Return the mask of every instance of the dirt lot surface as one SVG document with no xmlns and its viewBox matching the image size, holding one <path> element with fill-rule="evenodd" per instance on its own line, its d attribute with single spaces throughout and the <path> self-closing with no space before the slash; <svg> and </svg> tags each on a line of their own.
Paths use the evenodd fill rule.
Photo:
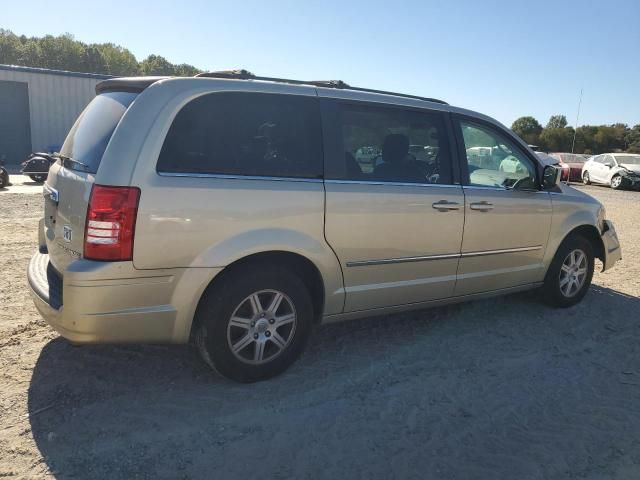
<svg viewBox="0 0 640 480">
<path fill-rule="evenodd" d="M 0 192 L 0 263 L 0 478 L 176 478 L 483 479 L 640 479 L 640 194 L 592 187 L 584 189 L 604 202 L 621 238 L 624 259 L 611 272 L 595 274 L 593 288 L 582 303 L 568 310 L 555 310 L 540 304 L 532 293 L 426 311 L 320 327 L 302 359 L 280 378 L 253 385 L 237 385 L 212 376 L 190 347 L 114 346 L 74 347 L 59 337 L 40 319 L 27 295 L 25 268 L 36 243 L 36 224 L 42 210 L 40 195 Z"/>
</svg>

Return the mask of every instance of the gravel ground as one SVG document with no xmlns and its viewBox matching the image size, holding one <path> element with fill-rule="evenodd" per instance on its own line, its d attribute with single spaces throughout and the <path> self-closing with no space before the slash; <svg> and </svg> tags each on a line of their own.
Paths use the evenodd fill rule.
<svg viewBox="0 0 640 480">
<path fill-rule="evenodd" d="M 593 288 L 582 303 L 568 310 L 555 310 L 540 304 L 532 293 L 426 311 L 320 327 L 302 359 L 282 377 L 254 385 L 236 385 L 211 375 L 191 348 L 158 346 L 107 346 L 73 347 L 54 333 L 37 315 L 27 294 L 24 269 L 36 243 L 36 226 L 42 208 L 40 195 L 0 192 L 0 218 L 2 274 L 0 278 L 0 477 L 44 478 L 246 478 L 557 479 L 640 479 L 640 227 L 640 193 L 593 187 L 583 189 L 602 200 L 620 235 L 624 259 L 611 272 L 595 274 Z"/>
</svg>

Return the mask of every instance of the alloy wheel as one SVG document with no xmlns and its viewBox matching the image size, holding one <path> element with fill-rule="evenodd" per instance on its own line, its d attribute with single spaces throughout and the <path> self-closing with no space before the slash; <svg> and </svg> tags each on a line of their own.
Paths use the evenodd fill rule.
<svg viewBox="0 0 640 480">
<path fill-rule="evenodd" d="M 587 278 L 588 268 L 587 256 L 582 250 L 576 249 L 568 254 L 564 260 L 560 270 L 559 281 L 560 290 L 563 295 L 568 298 L 575 296 L 583 286 Z"/>
<path fill-rule="evenodd" d="M 614 188 L 619 188 L 622 182 L 622 180 L 621 176 L 617 175 L 613 177 L 611 181 L 611 186 Z"/>
<path fill-rule="evenodd" d="M 256 365 L 263 364 L 272 360 L 283 352 L 290 344 L 294 337 L 297 321 L 296 311 L 292 301 L 286 294 L 276 290 L 262 290 L 253 293 L 245 298 L 237 307 L 232 314 L 227 327 L 227 340 L 229 348 L 236 358 L 245 363 Z"/>
</svg>

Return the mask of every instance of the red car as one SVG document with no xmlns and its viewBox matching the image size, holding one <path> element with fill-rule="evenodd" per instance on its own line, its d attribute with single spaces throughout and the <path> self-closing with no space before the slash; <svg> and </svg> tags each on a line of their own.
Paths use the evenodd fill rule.
<svg viewBox="0 0 640 480">
<path fill-rule="evenodd" d="M 563 181 L 566 174 L 565 172 L 568 168 L 568 180 L 571 181 L 582 182 L 582 169 L 587 158 L 579 154 L 567 153 L 549 153 L 548 155 L 553 158 L 557 159 L 560 165 L 563 169 Z"/>
</svg>

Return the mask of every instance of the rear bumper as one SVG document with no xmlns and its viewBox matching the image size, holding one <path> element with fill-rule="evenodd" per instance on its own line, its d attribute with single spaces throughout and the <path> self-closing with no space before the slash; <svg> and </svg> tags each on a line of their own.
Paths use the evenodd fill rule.
<svg viewBox="0 0 640 480">
<path fill-rule="evenodd" d="M 604 248 L 603 271 L 607 270 L 614 266 L 614 264 L 622 258 L 621 251 L 621 247 L 613 223 L 608 220 L 605 220 L 605 225 L 601 236 Z"/>
<path fill-rule="evenodd" d="M 71 264 L 62 276 L 50 265 L 48 254 L 36 252 L 30 262 L 27 276 L 34 304 L 47 323 L 64 337 L 75 343 L 184 343 L 188 341 L 192 320 L 198 300 L 217 269 L 136 270 L 130 262 L 98 262 L 79 260 Z"/>
</svg>

